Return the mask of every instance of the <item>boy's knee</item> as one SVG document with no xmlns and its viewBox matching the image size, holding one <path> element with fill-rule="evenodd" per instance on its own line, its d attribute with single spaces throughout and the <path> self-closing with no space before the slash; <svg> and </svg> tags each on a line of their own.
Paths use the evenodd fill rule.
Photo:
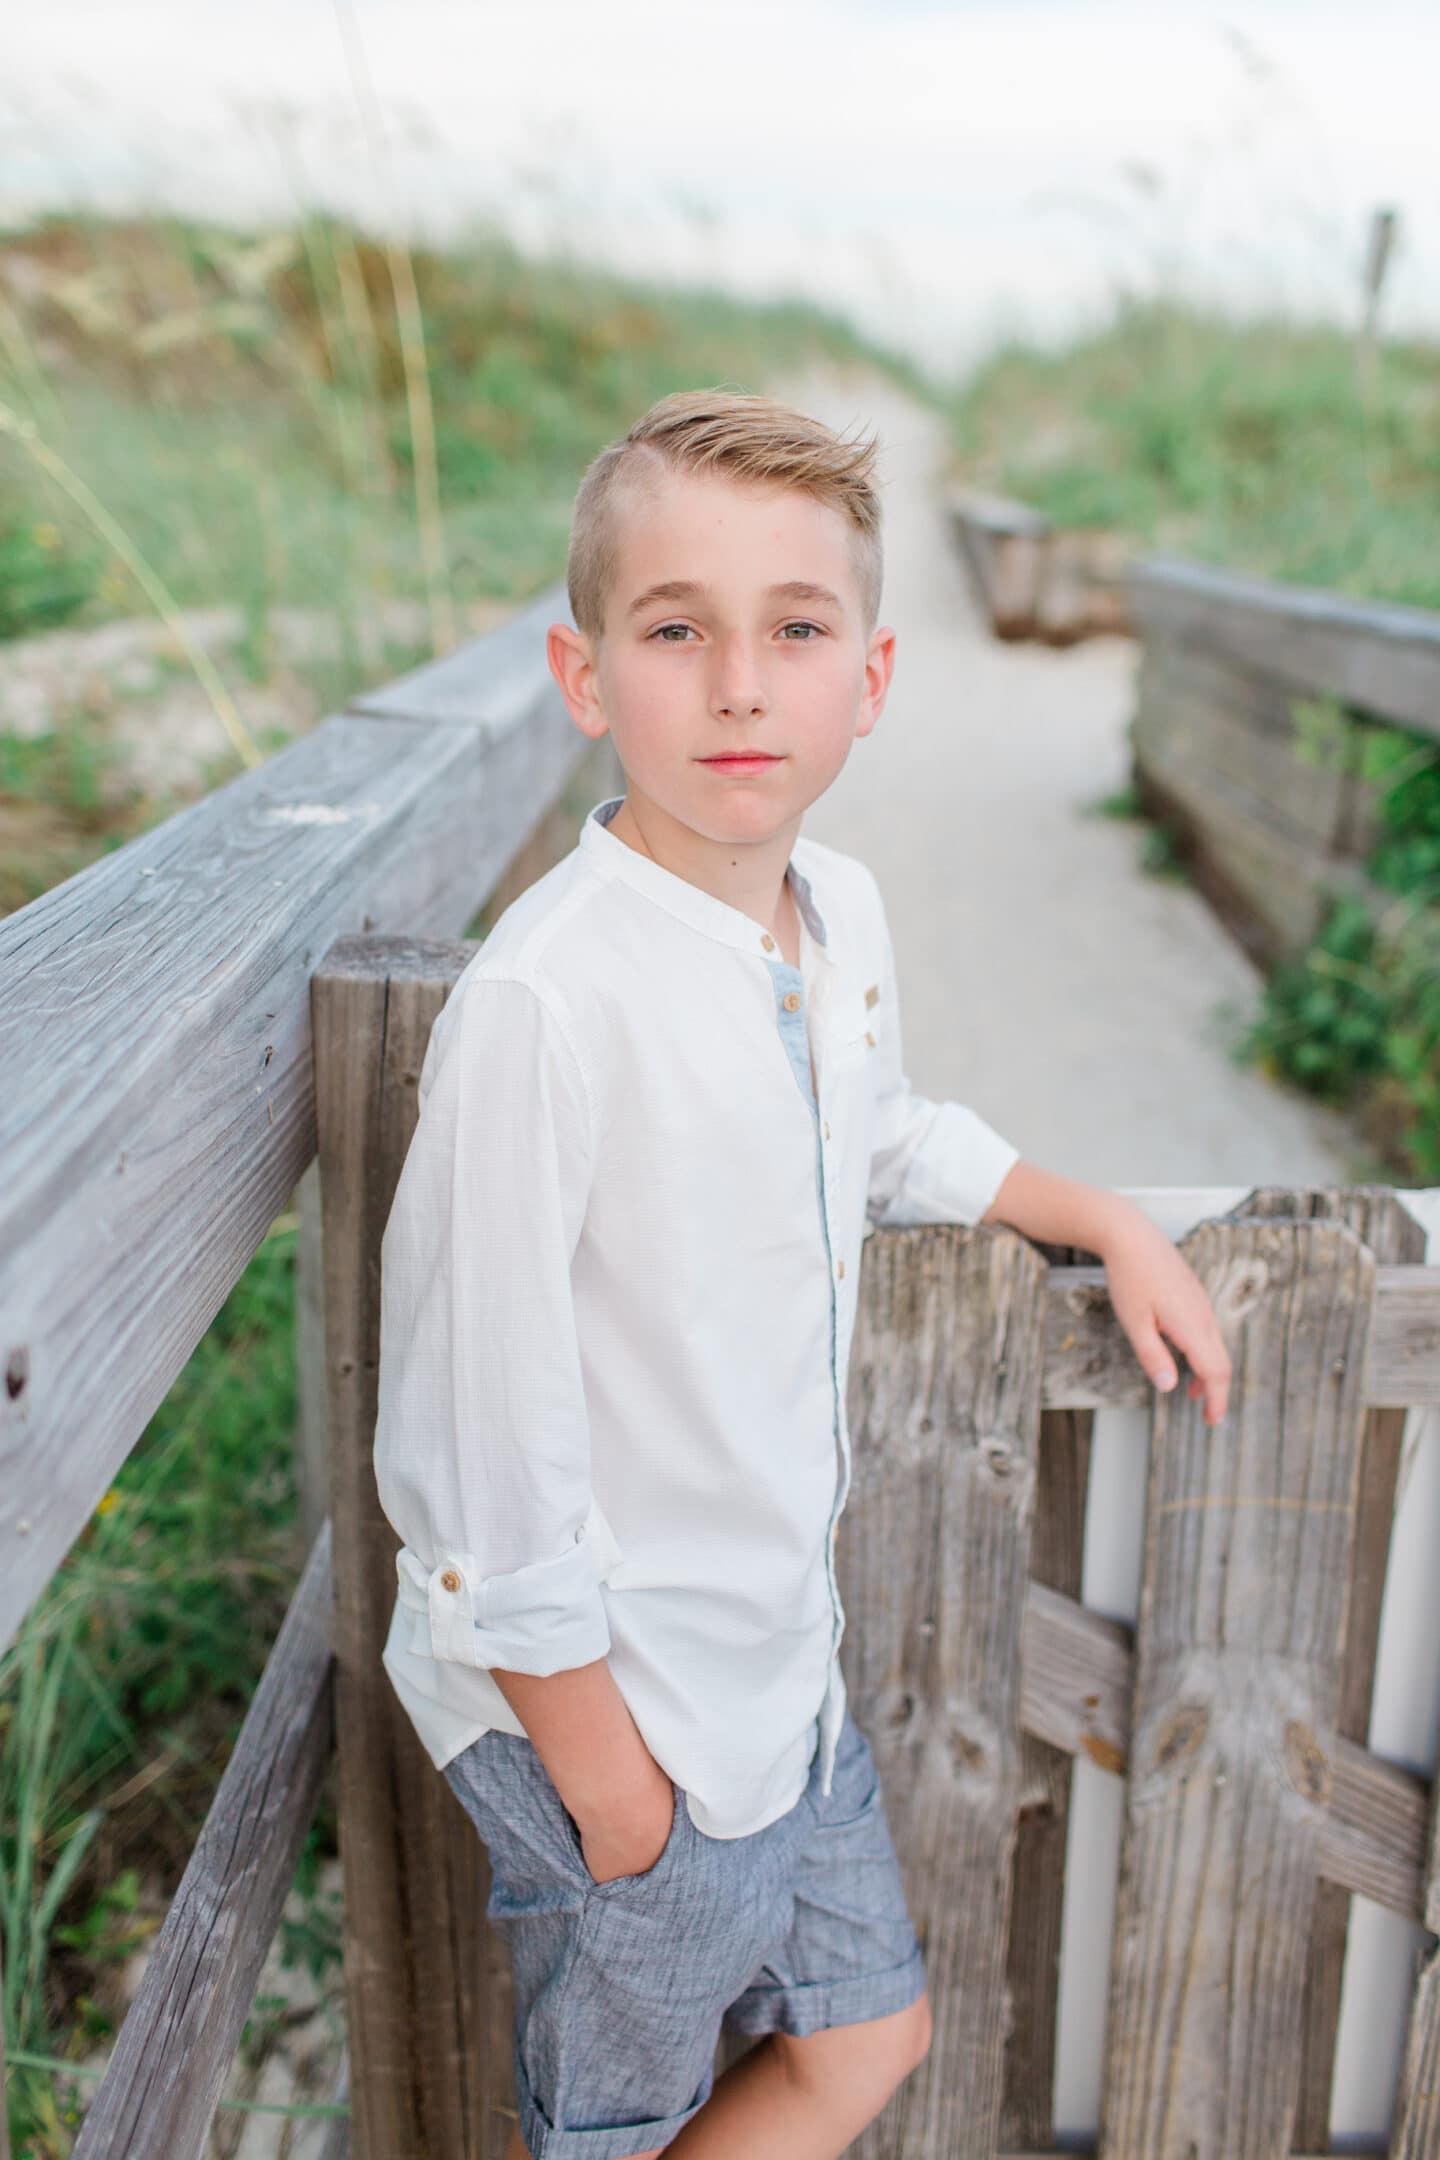
<svg viewBox="0 0 1440 2160">
<path fill-rule="evenodd" d="M 801 2041 L 779 2034 L 774 2037 L 789 2076 L 818 2100 L 833 2099 L 841 2086 L 876 2113 L 905 2079 L 926 2059 L 932 2039 L 932 2018 L 928 1995 L 922 1995 L 918 2001 L 899 2012 L 856 2026 L 835 2028 Z"/>
</svg>

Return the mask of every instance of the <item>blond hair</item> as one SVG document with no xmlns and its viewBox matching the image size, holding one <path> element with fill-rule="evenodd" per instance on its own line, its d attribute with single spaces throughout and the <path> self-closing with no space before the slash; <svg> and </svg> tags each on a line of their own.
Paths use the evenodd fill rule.
<svg viewBox="0 0 1440 2160">
<path fill-rule="evenodd" d="M 770 397 L 716 387 L 674 393 L 659 400 L 620 438 L 604 447 L 587 466 L 575 498 L 567 561 L 567 590 L 576 627 L 598 646 L 618 565 L 619 501 L 631 489 L 643 494 L 666 472 L 719 472 L 737 481 L 796 488 L 841 512 L 852 528 L 852 560 L 861 594 L 863 625 L 867 640 L 878 620 L 883 573 L 880 498 L 872 480 L 877 437 L 846 441 L 821 422 Z"/>
</svg>

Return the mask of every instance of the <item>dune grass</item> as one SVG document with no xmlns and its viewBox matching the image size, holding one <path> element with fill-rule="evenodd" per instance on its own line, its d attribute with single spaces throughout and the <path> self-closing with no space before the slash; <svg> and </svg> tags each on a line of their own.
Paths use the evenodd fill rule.
<svg viewBox="0 0 1440 2160">
<path fill-rule="evenodd" d="M 1397 340 L 1381 347 L 1370 387 L 1363 386 L 1353 341 L 1335 329 L 1283 321 L 1238 323 L 1178 303 L 1154 300 L 1123 305 L 1103 329 L 1054 351 L 1014 343 L 997 351 L 947 404 L 958 474 L 1041 507 L 1062 524 L 1115 528 L 1143 548 L 1183 554 L 1236 571 L 1429 608 L 1440 604 L 1440 347 Z"/>
</svg>

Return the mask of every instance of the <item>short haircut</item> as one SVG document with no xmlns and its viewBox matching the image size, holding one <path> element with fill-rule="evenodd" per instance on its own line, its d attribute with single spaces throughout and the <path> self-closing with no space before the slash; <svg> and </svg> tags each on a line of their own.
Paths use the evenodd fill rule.
<svg viewBox="0 0 1440 2160">
<path fill-rule="evenodd" d="M 567 590 L 576 627 L 598 646 L 618 566 L 619 512 L 626 498 L 641 497 L 664 472 L 716 472 L 738 481 L 799 489 L 841 512 L 852 528 L 852 560 L 861 596 L 864 634 L 868 640 L 878 622 L 883 576 L 880 499 L 872 478 L 878 437 L 844 440 L 820 421 L 770 397 L 716 387 L 672 393 L 656 402 L 624 435 L 601 450 L 585 470 L 574 503 L 567 564 Z"/>
</svg>

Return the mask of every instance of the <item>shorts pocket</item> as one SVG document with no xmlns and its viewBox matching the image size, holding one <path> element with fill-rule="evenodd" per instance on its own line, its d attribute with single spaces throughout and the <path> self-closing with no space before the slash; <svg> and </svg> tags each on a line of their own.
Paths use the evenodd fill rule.
<svg viewBox="0 0 1440 2160">
<path fill-rule="evenodd" d="M 591 1875 L 581 1852 L 578 1828 L 572 1824 L 578 1856 L 592 1895 L 602 1899 L 631 1892 L 643 1893 L 647 1887 L 658 1887 L 673 1870 L 689 1819 L 687 1800 L 681 1788 L 672 1781 L 673 1803 L 672 1823 L 660 1853 L 648 1869 L 597 1883 Z"/>
</svg>

